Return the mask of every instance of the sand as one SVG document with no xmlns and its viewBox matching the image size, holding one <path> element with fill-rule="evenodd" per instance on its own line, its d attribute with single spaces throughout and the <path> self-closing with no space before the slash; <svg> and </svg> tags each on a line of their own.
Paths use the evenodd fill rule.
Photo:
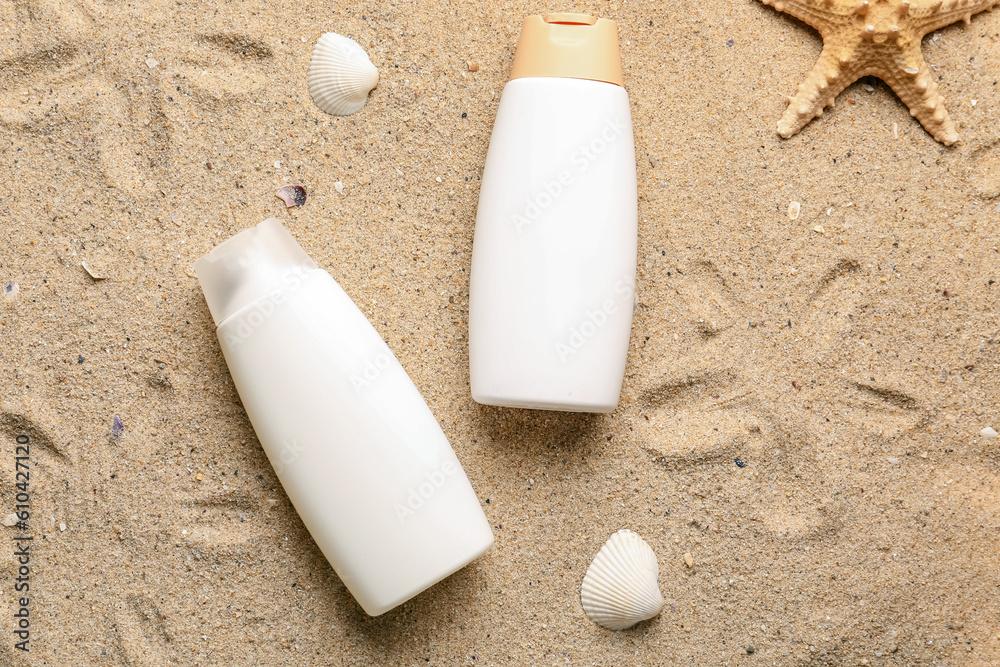
<svg viewBox="0 0 1000 667">
<path fill-rule="evenodd" d="M 30 654 L 14 649 L 15 526 L 1 528 L 9 545 L 0 549 L 0 665 L 990 665 L 1000 663 L 999 442 L 979 435 L 984 426 L 1000 427 L 1000 252 L 1000 14 L 986 13 L 927 37 L 923 47 L 964 141 L 951 149 L 932 140 L 883 82 L 866 78 L 844 91 L 836 107 L 788 141 L 774 134 L 785 99 L 814 64 L 822 40 L 811 28 L 758 2 L 610 2 L 551 7 L 587 11 L 619 21 L 625 80 L 633 105 L 639 184 L 638 300 L 621 403 L 612 415 L 578 415 L 480 407 L 469 395 L 467 332 L 470 255 L 480 178 L 493 122 L 523 16 L 550 6 L 512 2 L 378 3 L 7 0 L 1 4 L 0 71 L 0 441 L 0 516 L 14 511 L 16 436 L 31 438 Z M 253 433 L 227 371 L 191 265 L 216 243 L 270 216 L 278 216 L 377 326 L 438 416 L 495 527 L 496 545 L 473 564 L 383 617 L 367 618 L 323 558 L 287 500 Z M 637 531 L 657 552 L 667 606 L 658 618 L 616 634 L 593 625 L 579 607 L 579 582 L 603 541 L 623 526 Z M 367 106 L 353 117 L 327 117 L 308 98 L 305 75 L 315 38 L 329 29 L 351 36 L 368 50 L 382 77 Z M 305 207 L 287 209 L 273 192 L 295 182 L 310 193 Z"/>
</svg>

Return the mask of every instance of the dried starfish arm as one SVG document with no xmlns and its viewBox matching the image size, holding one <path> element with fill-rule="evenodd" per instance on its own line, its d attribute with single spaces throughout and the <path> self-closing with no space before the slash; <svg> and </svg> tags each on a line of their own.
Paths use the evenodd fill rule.
<svg viewBox="0 0 1000 667">
<path fill-rule="evenodd" d="M 778 124 L 778 134 L 785 139 L 794 135 L 813 118 L 821 116 L 826 106 L 833 106 L 836 96 L 857 79 L 860 73 L 851 63 L 844 63 L 834 54 L 835 48 L 825 46 L 814 68 L 799 86 L 795 96 L 789 98 L 789 104 Z"/>
<path fill-rule="evenodd" d="M 908 108 L 912 114 L 935 139 L 947 145 L 952 145 L 959 139 L 959 135 L 947 111 L 944 98 L 938 93 L 938 88 L 922 55 L 919 43 L 903 47 L 897 59 L 897 66 L 889 70 L 872 72 L 885 81 Z"/>
<path fill-rule="evenodd" d="M 918 32 L 921 36 L 952 24 L 963 19 L 967 23 L 971 20 L 971 16 L 980 12 L 988 10 L 998 4 L 998 0 L 912 0 L 909 4 L 909 12 L 912 17 L 912 24 L 918 28 Z"/>
<path fill-rule="evenodd" d="M 822 33 L 825 27 L 830 25 L 831 21 L 836 21 L 836 16 L 846 14 L 835 5 L 825 0 L 761 0 L 764 4 L 773 6 L 777 11 L 789 14 L 811 26 Z"/>
</svg>

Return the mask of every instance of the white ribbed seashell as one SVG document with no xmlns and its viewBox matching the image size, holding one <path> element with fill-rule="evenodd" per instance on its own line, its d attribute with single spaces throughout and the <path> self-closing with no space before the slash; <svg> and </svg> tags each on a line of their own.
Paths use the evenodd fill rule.
<svg viewBox="0 0 1000 667">
<path fill-rule="evenodd" d="M 309 91 L 316 105 L 322 110 L 333 115 L 351 115 L 363 107 L 372 88 L 377 84 L 379 76 L 378 71 L 360 45 L 350 38 L 334 33 L 326 33 L 319 38 L 314 49 L 309 71 Z"/>
<path fill-rule="evenodd" d="M 581 601 L 584 611 L 593 622 L 612 630 L 621 630 L 656 616 L 662 609 L 664 602 L 658 587 L 659 568 L 654 550 L 632 530 L 624 529 L 615 533 L 603 546 L 589 567 L 582 584 Z"/>
</svg>

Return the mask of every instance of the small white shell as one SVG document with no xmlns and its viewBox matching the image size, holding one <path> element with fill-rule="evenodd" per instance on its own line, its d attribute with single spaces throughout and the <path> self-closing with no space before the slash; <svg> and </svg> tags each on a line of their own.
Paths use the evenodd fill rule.
<svg viewBox="0 0 1000 667">
<path fill-rule="evenodd" d="M 790 220 L 796 220 L 799 216 L 801 208 L 800 202 L 796 201 L 791 201 L 788 208 L 788 216 Z"/>
<path fill-rule="evenodd" d="M 333 115 L 351 115 L 363 107 L 371 90 L 378 82 L 378 71 L 360 45 L 350 38 L 334 33 L 326 33 L 320 37 L 314 49 L 309 71 L 309 90 L 314 101 L 321 110 Z"/>
<path fill-rule="evenodd" d="M 603 546 L 588 569 L 582 584 L 581 601 L 584 611 L 593 622 L 612 630 L 621 630 L 656 616 L 662 609 L 664 602 L 658 587 L 659 569 L 655 553 L 650 546 L 631 530 L 623 529 L 614 534 Z"/>
</svg>

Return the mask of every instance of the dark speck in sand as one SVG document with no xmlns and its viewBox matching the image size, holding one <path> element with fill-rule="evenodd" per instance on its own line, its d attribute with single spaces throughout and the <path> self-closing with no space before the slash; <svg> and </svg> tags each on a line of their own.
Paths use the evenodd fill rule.
<svg viewBox="0 0 1000 667">
<path fill-rule="evenodd" d="M 78 358 L 77 363 L 79 364 L 83 364 L 84 362 L 84 358 L 81 356 L 83 355 L 78 355 Z"/>
<path fill-rule="evenodd" d="M 121 436 L 124 431 L 124 425 L 121 419 L 117 414 L 113 417 L 112 433 L 116 438 Z"/>
<path fill-rule="evenodd" d="M 734 40 L 735 39 L 731 38 L 726 42 L 726 46 L 728 47 L 732 47 L 734 44 Z"/>
<path fill-rule="evenodd" d="M 737 456 L 734 460 L 735 464 L 740 468 L 745 468 L 748 464 L 747 462 L 738 457 Z"/>
</svg>

